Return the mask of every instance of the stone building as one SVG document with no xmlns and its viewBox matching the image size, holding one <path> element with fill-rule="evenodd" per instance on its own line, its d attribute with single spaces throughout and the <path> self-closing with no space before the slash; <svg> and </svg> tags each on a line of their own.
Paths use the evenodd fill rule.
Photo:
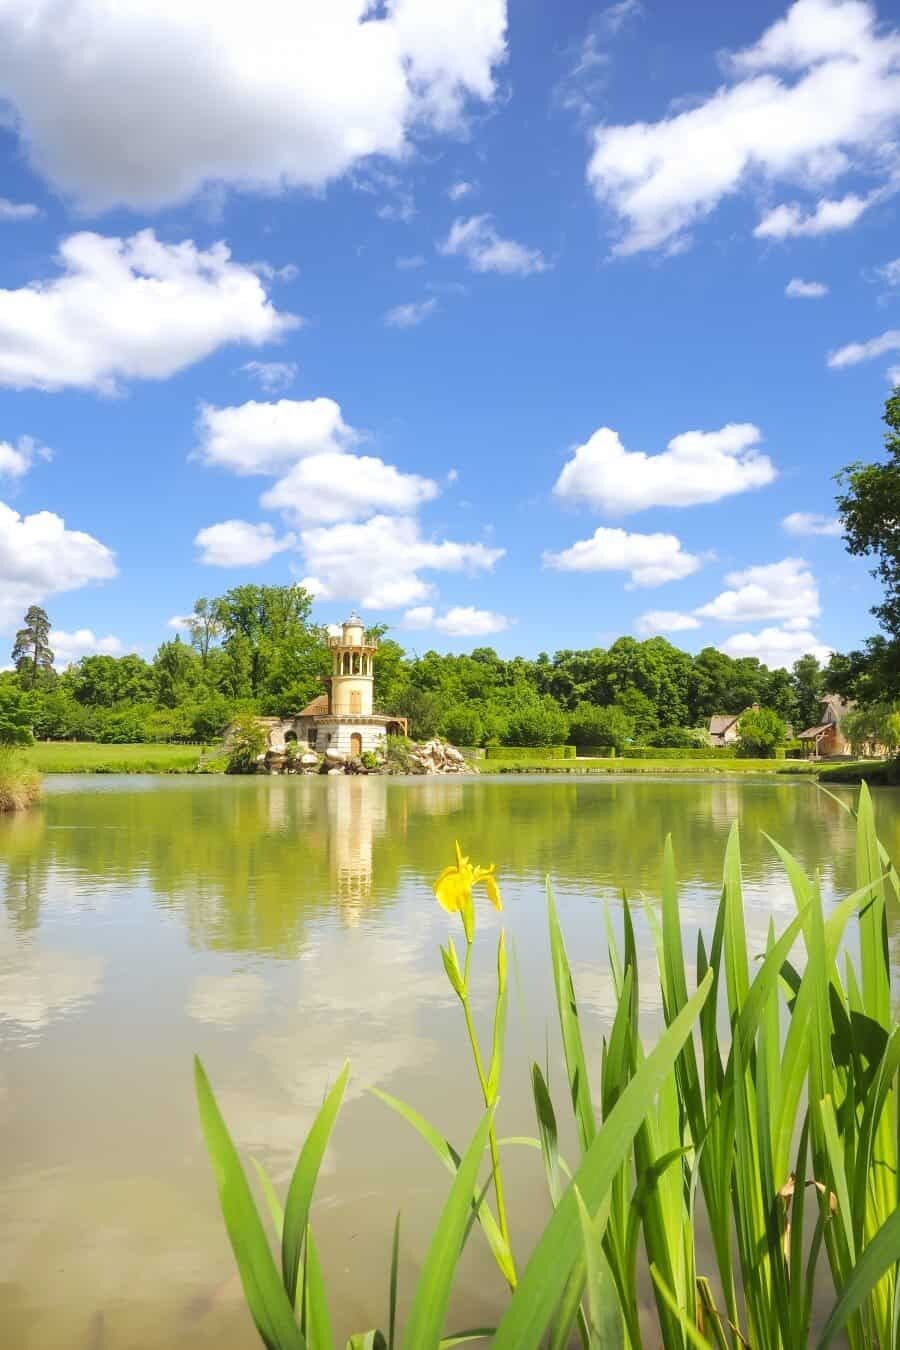
<svg viewBox="0 0 900 1350">
<path fill-rule="evenodd" d="M 388 735 L 407 735 L 406 718 L 373 712 L 374 660 L 378 642 L 367 639 L 362 619 L 354 612 L 343 622 L 339 633 L 328 637 L 328 643 L 332 658 L 332 674 L 326 681 L 327 689 L 295 716 L 283 719 L 271 718 L 262 719 L 268 735 L 268 749 L 275 754 L 284 753 L 287 743 L 293 741 L 320 754 L 332 748 L 348 758 L 358 757 L 364 752 L 377 750 Z"/>
</svg>

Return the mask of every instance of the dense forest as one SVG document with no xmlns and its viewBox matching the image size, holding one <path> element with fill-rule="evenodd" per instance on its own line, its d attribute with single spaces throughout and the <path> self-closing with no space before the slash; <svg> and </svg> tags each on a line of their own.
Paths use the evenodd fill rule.
<svg viewBox="0 0 900 1350">
<path fill-rule="evenodd" d="M 885 459 L 849 465 L 840 477 L 839 509 L 849 552 L 871 559 L 885 596 L 873 612 L 881 631 L 856 652 L 834 654 L 824 669 L 812 654 L 799 659 L 791 670 L 766 668 L 755 658 L 732 658 L 711 646 L 692 656 L 659 636 L 642 641 L 624 635 L 605 649 L 595 647 L 505 659 L 487 646 L 462 655 L 409 653 L 381 627 L 371 630 L 380 643 L 375 663 L 375 708 L 408 717 L 414 738 L 440 734 L 459 744 L 550 745 L 572 740 L 579 745 L 689 745 L 697 742 L 712 713 L 740 713 L 756 702 L 798 730 L 817 721 L 821 695 L 833 691 L 869 710 L 880 728 L 900 715 L 900 387 L 885 402 Z M 321 691 L 330 668 L 325 629 L 311 621 L 312 598 L 301 586 L 236 586 L 217 598 L 199 598 L 185 621 L 186 641 L 178 636 L 161 644 L 151 662 L 136 654 L 86 656 L 62 672 L 55 669 L 50 618 L 39 606 L 29 608 L 12 650 L 13 669 L 0 674 L 0 739 L 13 739 L 17 729 L 30 726 L 38 738 L 94 740 L 104 742 L 215 741 L 238 711 L 283 716 L 298 712 Z"/>
</svg>

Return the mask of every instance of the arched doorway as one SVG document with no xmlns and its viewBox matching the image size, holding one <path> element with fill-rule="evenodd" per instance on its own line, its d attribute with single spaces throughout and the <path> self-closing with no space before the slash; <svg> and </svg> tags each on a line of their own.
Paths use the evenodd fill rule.
<svg viewBox="0 0 900 1350">
<path fill-rule="evenodd" d="M 285 743 L 294 742 L 296 743 L 298 738 L 296 732 L 293 730 L 288 730 L 285 734 Z"/>
<path fill-rule="evenodd" d="M 352 733 L 350 739 L 350 751 L 351 757 L 357 758 L 361 756 L 362 752 L 362 737 L 360 733 Z"/>
</svg>

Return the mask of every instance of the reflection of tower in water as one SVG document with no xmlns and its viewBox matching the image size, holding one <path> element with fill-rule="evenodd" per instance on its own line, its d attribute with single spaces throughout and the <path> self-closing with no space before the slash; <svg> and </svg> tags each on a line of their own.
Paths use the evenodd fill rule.
<svg viewBox="0 0 900 1350">
<path fill-rule="evenodd" d="M 359 922 L 363 904 L 372 894 L 374 841 L 384 833 L 386 818 L 385 782 L 377 777 L 342 776 L 329 779 L 327 786 L 328 790 L 329 853 L 337 900 L 346 921 L 352 924 Z"/>
</svg>

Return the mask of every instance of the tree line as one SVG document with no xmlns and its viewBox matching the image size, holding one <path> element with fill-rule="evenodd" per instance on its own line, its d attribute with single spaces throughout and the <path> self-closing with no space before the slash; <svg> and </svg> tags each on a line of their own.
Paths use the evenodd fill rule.
<svg viewBox="0 0 900 1350">
<path fill-rule="evenodd" d="M 380 626 L 370 632 L 381 640 L 374 664 L 376 709 L 408 717 L 414 738 L 440 734 L 459 744 L 549 745 L 571 740 L 580 745 L 620 746 L 630 739 L 646 745 L 691 745 L 715 713 L 737 714 L 757 703 L 797 731 L 818 721 L 820 700 L 827 691 L 856 702 L 866 725 L 875 728 L 900 715 L 900 386 L 885 402 L 885 459 L 849 465 L 841 475 L 837 503 L 850 553 L 871 558 L 885 596 L 873 612 L 881 630 L 857 650 L 834 654 L 826 666 L 807 654 L 788 669 L 769 669 L 753 657 L 732 658 L 711 646 L 692 656 L 660 636 L 641 641 L 625 635 L 606 648 L 594 647 L 506 659 L 486 645 L 467 654 L 409 653 Z M 40 739 L 80 739 L 107 742 L 214 741 L 239 711 L 286 717 L 299 711 L 322 690 L 331 667 L 325 629 L 311 620 L 312 598 L 301 586 L 245 585 L 197 601 L 184 623 L 186 635 L 163 642 L 149 662 L 139 655 L 89 655 L 59 672 L 53 655 L 51 622 L 43 608 L 30 607 L 12 648 L 13 670 L 0 674 L 0 739 L 30 726 Z"/>
</svg>

